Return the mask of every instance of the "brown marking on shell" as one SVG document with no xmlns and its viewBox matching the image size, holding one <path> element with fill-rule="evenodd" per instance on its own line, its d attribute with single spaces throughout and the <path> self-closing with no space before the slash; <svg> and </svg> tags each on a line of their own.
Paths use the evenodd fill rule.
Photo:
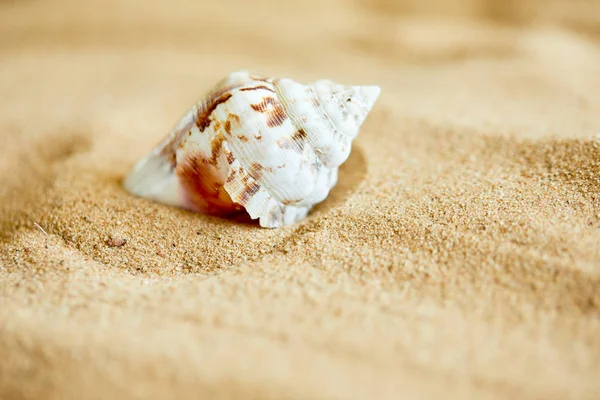
<svg viewBox="0 0 600 400">
<path fill-rule="evenodd" d="M 230 113 L 229 115 L 228 113 L 227 119 L 224 125 L 225 131 L 230 135 L 233 128 L 239 127 L 240 123 L 240 118 L 238 115 Z"/>
<path fill-rule="evenodd" d="M 218 85 L 206 96 L 206 100 L 199 105 L 195 105 L 193 109 L 196 117 L 196 124 L 201 132 L 211 123 L 210 116 L 216 107 L 220 104 L 228 100 L 232 95 L 231 93 L 239 84 L 234 85 Z M 173 169 L 177 166 L 176 149 L 181 140 L 184 135 L 191 135 L 191 130 L 187 129 L 173 132 L 169 142 L 165 144 L 160 153 L 160 155 L 166 158 Z M 217 124 L 216 128 L 221 128 Z"/>
<path fill-rule="evenodd" d="M 236 175 L 237 175 L 239 171 L 236 169 L 232 169 L 228 176 L 227 177 L 226 182 L 229 183 L 230 183 L 236 179 Z"/>
<path fill-rule="evenodd" d="M 270 79 L 264 76 L 256 74 L 251 74 L 253 73 L 249 74 L 249 78 L 256 81 L 261 81 L 269 83 L 272 81 Z"/>
<path fill-rule="evenodd" d="M 265 169 L 265 168 L 262 164 L 255 162 L 253 162 L 250 166 L 248 173 L 256 180 L 260 180 L 262 176 Z"/>
<path fill-rule="evenodd" d="M 186 133 L 191 136 L 191 130 L 187 131 L 183 131 L 172 134 L 169 141 L 163 147 L 160 152 L 160 156 L 161 156 L 167 159 L 172 169 L 176 167 L 177 162 L 176 157 L 176 152 L 177 148 L 181 148 L 183 140 L 181 140 Z"/>
<path fill-rule="evenodd" d="M 171 166 L 171 169 L 175 167 L 177 163 L 176 156 L 176 152 L 173 148 L 174 144 L 173 141 L 166 146 L 161 151 L 160 155 L 166 158 Z"/>
<path fill-rule="evenodd" d="M 298 129 L 290 138 L 299 144 L 302 143 L 302 144 L 306 141 L 307 137 L 307 136 L 306 132 L 302 129 Z"/>
<path fill-rule="evenodd" d="M 232 165 L 231 164 L 235 161 L 235 155 L 234 157 L 233 153 L 229 152 L 226 155 L 228 164 Z"/>
<path fill-rule="evenodd" d="M 276 143 L 281 149 L 290 150 L 294 150 L 303 153 L 304 149 L 307 139 L 307 134 L 303 129 L 299 129 L 289 138 L 280 138 Z"/>
<path fill-rule="evenodd" d="M 222 143 L 224 142 L 225 138 L 220 134 L 219 134 L 213 138 L 211 142 L 211 156 L 210 163 L 216 167 L 217 166 L 218 158 L 221 152 L 222 148 Z"/>
<path fill-rule="evenodd" d="M 246 204 L 250 198 L 256 194 L 260 188 L 260 186 L 255 182 L 249 182 L 246 178 L 245 181 L 245 185 L 240 195 L 241 201 L 244 204 Z"/>
<path fill-rule="evenodd" d="M 240 141 L 244 142 L 248 142 L 249 140 L 246 136 L 242 135 L 239 135 L 237 136 Z"/>
<path fill-rule="evenodd" d="M 283 124 L 287 118 L 287 116 L 280 102 L 276 99 L 272 97 L 264 97 L 260 103 L 256 104 L 251 104 L 251 108 L 256 111 L 261 113 L 266 114 L 266 123 L 268 127 L 274 127 L 279 126 Z"/>
<path fill-rule="evenodd" d="M 200 154 L 196 153 L 189 156 L 184 162 L 179 164 L 176 169 L 176 173 L 192 207 L 202 212 L 215 215 L 231 215 L 244 209 L 241 205 L 234 203 L 228 193 L 224 188 L 220 173 L 213 159 L 215 158 L 214 153 L 212 159 L 208 159 Z"/>
<path fill-rule="evenodd" d="M 270 211 L 268 216 L 270 221 L 274 221 L 272 222 L 278 221 L 282 219 L 283 212 L 281 208 L 275 208 Z"/>
<path fill-rule="evenodd" d="M 254 133 L 254 138 L 257 140 L 262 140 L 262 136 L 261 133 L 256 133 L 255 135 Z"/>
<path fill-rule="evenodd" d="M 232 95 L 229 91 L 221 94 L 217 93 L 214 93 L 207 98 L 205 102 L 202 103 L 202 107 L 198 109 L 198 112 L 196 120 L 196 124 L 201 132 L 202 132 L 210 125 L 211 121 L 211 116 L 216 107 L 230 99 Z"/>
<path fill-rule="evenodd" d="M 269 91 L 274 93 L 276 92 L 272 89 L 264 85 L 259 85 L 259 86 L 243 88 L 239 89 L 241 91 L 247 91 L 260 90 L 260 89 Z"/>
</svg>

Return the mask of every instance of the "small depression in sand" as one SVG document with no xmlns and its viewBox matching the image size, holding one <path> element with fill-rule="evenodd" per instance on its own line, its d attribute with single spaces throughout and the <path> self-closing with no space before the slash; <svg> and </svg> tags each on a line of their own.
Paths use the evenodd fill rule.
<svg viewBox="0 0 600 400">
<path fill-rule="evenodd" d="M 301 226 L 326 214 L 332 209 L 343 205 L 366 176 L 366 164 L 362 149 L 357 145 L 340 169 L 338 183 L 325 201 L 315 207 L 306 220 L 292 226 L 275 229 L 262 228 L 248 217 L 222 218 L 205 215 L 159 204 L 130 195 L 121 187 L 122 173 L 116 172 L 116 166 L 110 171 L 95 170 L 84 165 L 85 157 L 68 162 L 71 152 L 66 151 L 82 141 L 79 136 L 61 140 L 64 157 L 46 157 L 47 146 L 42 145 L 31 157 L 41 157 L 54 166 L 42 170 L 34 179 L 22 180 L 28 184 L 14 187 L 25 195 L 25 200 L 11 205 L 12 211 L 3 223 L 3 234 L 10 236 L 16 229 L 23 228 L 30 221 L 37 221 L 48 233 L 57 235 L 88 257 L 113 267 L 126 269 L 134 273 L 142 272 L 159 274 L 178 271 L 210 274 L 235 265 L 256 260 L 281 248 L 289 236 Z M 65 182 L 70 179 L 69 188 Z"/>
</svg>

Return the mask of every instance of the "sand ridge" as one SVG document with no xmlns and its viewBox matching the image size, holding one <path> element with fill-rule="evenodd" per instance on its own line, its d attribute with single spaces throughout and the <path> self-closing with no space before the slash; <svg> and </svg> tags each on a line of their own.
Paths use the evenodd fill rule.
<svg viewBox="0 0 600 400">
<path fill-rule="evenodd" d="M 600 52 L 593 0 L 568 8 L 562 0 L 542 7 L 538 1 L 510 2 L 500 11 L 487 1 L 413 2 L 316 2 L 307 7 L 281 6 L 288 18 L 273 18 L 268 26 L 250 22 L 273 12 L 264 1 L 204 5 L 189 1 L 153 1 L 140 9 L 134 1 L 82 2 L 62 1 L 0 2 L 0 92 L 5 94 L 0 120 L 0 398 L 372 398 L 596 398 L 600 390 L 600 182 Z M 329 78 L 351 84 L 379 84 L 382 96 L 361 131 L 333 193 L 300 224 L 275 230 L 261 229 L 252 224 L 199 215 L 134 198 L 120 186 L 125 171 L 164 136 L 202 92 L 228 72 L 243 67 L 302 80 Z M 298 27 L 312 18 L 314 27 L 298 36 Z"/>
</svg>

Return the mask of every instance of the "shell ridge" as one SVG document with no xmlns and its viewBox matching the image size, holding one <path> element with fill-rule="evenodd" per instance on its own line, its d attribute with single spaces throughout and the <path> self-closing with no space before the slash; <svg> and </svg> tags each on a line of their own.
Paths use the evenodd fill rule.
<svg viewBox="0 0 600 400">
<path fill-rule="evenodd" d="M 282 83 L 278 89 L 285 98 L 285 103 L 294 109 L 290 111 L 291 116 L 290 118 L 294 120 L 296 125 L 300 125 L 307 136 L 317 156 L 327 168 L 334 168 L 339 166 L 341 160 L 346 160 L 348 147 L 347 143 L 349 139 L 346 135 L 335 135 L 336 128 L 331 118 L 327 113 L 322 98 L 317 93 L 317 89 L 315 85 L 302 85 L 289 79 L 287 80 L 280 80 Z M 292 94 L 288 95 L 286 91 L 294 91 L 295 87 L 302 86 L 301 93 L 294 96 Z M 292 101 L 290 100 L 292 97 L 296 97 Z"/>
<path fill-rule="evenodd" d="M 284 91 L 276 82 L 274 86 L 278 96 L 283 98 L 282 103 L 287 115 L 295 129 L 298 131 L 302 130 L 306 134 L 298 140 L 304 140 L 304 145 L 309 147 L 303 151 L 311 151 L 315 156 L 316 171 L 313 179 L 314 185 L 314 189 L 309 195 L 290 204 L 290 206 L 303 206 L 307 200 L 311 198 L 315 192 L 319 189 L 317 184 L 322 173 L 322 169 L 328 169 L 323 160 L 327 156 L 321 151 L 317 151 L 312 135 L 308 133 L 309 129 L 305 123 L 293 112 L 294 107 L 291 101 L 288 101 L 287 96 Z M 302 149 L 302 146 L 294 141 L 296 146 Z"/>
<path fill-rule="evenodd" d="M 282 225 L 283 205 L 277 196 L 285 197 L 272 188 L 278 189 L 276 185 L 270 184 L 265 185 L 265 181 L 260 179 L 253 170 L 252 165 L 246 161 L 251 159 L 251 149 L 233 140 L 226 140 L 228 151 L 233 155 L 234 160 L 230 167 L 230 171 L 237 169 L 237 176 L 231 177 L 232 172 L 228 173 L 225 185 L 225 189 L 233 200 L 244 206 L 252 218 L 261 220 L 261 226 L 274 227 Z M 250 110 L 236 110 L 236 104 L 232 102 L 222 109 L 216 110 L 217 118 L 222 121 L 229 112 L 239 115 L 250 112 Z M 232 129 L 225 138 L 237 135 L 237 131 Z M 255 88 L 259 89 L 261 85 L 256 86 L 248 85 L 249 89 Z M 250 121 L 253 119 L 248 117 L 245 121 Z M 257 198 L 263 198 L 257 204 Z M 274 94 L 274 90 L 266 89 Z M 250 132 L 244 132 L 247 136 Z"/>
<path fill-rule="evenodd" d="M 266 188 L 276 201 L 282 204 L 288 197 L 282 186 L 276 181 L 276 177 L 268 173 L 262 173 L 260 177 L 253 171 L 256 164 L 261 170 L 271 168 L 273 168 L 261 163 L 256 158 L 260 154 L 255 152 L 257 149 L 261 148 L 265 149 L 265 143 L 271 141 L 270 135 L 276 132 L 280 134 L 286 134 L 285 125 L 269 127 L 265 119 L 264 114 L 251 107 L 255 105 L 254 101 L 264 100 L 264 96 L 261 97 L 260 93 L 256 93 L 249 91 L 241 97 L 232 98 L 229 104 L 229 110 L 221 109 L 217 111 L 221 114 L 220 118 L 224 120 L 226 112 L 231 112 L 237 114 L 241 120 L 246 121 L 234 129 L 233 127 L 228 134 L 231 150 L 240 163 L 242 167 L 262 185 Z M 267 152 L 273 160 L 278 160 L 280 156 L 284 165 L 286 160 L 282 154 L 282 149 L 273 146 L 271 151 Z M 257 129 L 262 132 L 263 139 L 261 143 L 256 143 L 253 139 L 249 139 Z M 275 90 L 269 90 L 268 96 L 276 95 Z M 237 109 L 240 102 L 244 105 L 241 109 Z M 245 139 L 241 142 L 239 136 L 241 136 Z M 289 125 L 294 129 L 290 120 Z M 272 88 L 273 84 L 267 84 Z M 253 129 L 248 128 L 253 125 Z"/>
<path fill-rule="evenodd" d="M 331 130 L 333 136 L 337 139 L 340 133 L 343 134 L 343 132 L 340 132 L 334 121 L 329 113 L 324 106 L 325 102 L 331 99 L 323 99 L 323 98 L 320 92 L 317 88 L 314 88 L 314 92 L 317 97 L 319 101 L 319 108 L 322 112 L 322 114 L 326 116 L 325 122 Z"/>
<path fill-rule="evenodd" d="M 327 159 L 330 168 L 336 168 L 346 161 L 350 151 L 352 138 L 340 131 L 334 121 L 325 107 L 325 102 L 331 99 L 324 99 L 316 86 L 313 86 L 313 90 L 319 102 L 318 107 L 322 111 L 322 115 L 326 116 L 325 121 L 330 130 L 331 135 L 335 142 L 340 143 L 344 146 L 340 156 L 333 162 L 328 158 Z M 328 156 L 328 152 L 324 152 L 324 157 Z"/>
<path fill-rule="evenodd" d="M 236 160 L 248 175 L 253 178 L 254 181 L 257 181 L 256 176 L 251 173 L 252 169 L 252 165 L 245 160 L 251 159 L 251 152 L 252 148 L 249 146 L 243 146 L 235 140 L 227 140 L 230 149 Z M 239 131 L 243 131 L 244 136 L 249 134 L 251 132 L 241 129 L 246 125 L 250 125 L 250 121 L 257 117 L 251 118 L 240 118 L 248 122 L 237 128 L 231 129 L 231 133 L 228 131 L 226 137 L 231 137 L 240 133 Z M 231 114 L 238 115 L 246 113 L 247 114 L 250 110 L 236 110 L 236 105 L 232 102 L 234 104 L 227 104 L 230 108 L 227 112 L 231 111 Z M 225 109 L 217 111 L 216 109 L 217 115 L 221 114 L 219 118 L 226 121 L 227 117 L 224 118 Z M 274 194 L 276 200 L 280 201 L 277 195 L 279 193 L 272 193 L 268 191 L 273 196 Z M 266 84 L 271 85 L 268 82 Z"/>
<path fill-rule="evenodd" d="M 346 161 L 351 149 L 352 142 L 352 138 L 347 135 L 337 127 L 334 121 L 325 107 L 324 103 L 330 99 L 323 99 L 323 98 L 318 88 L 314 87 L 314 92 L 319 102 L 319 106 L 323 113 L 323 115 L 327 115 L 326 123 L 330 129 L 331 134 L 334 141 L 342 146 L 338 151 L 335 158 L 332 161 L 329 156 L 329 152 L 324 152 L 324 157 L 327 157 L 328 166 L 330 169 L 337 168 Z"/>
<path fill-rule="evenodd" d="M 301 116 L 298 116 L 293 110 L 293 103 L 287 99 L 287 95 L 283 87 L 276 85 L 276 90 L 285 100 L 284 102 L 286 109 L 291 109 L 289 112 L 289 118 L 297 129 L 301 129 L 306 132 L 305 142 L 316 156 L 314 179 L 315 184 L 314 189 L 310 194 L 303 199 L 290 205 L 297 206 L 302 206 L 322 201 L 328 194 L 331 188 L 329 178 L 332 169 L 337 169 L 337 164 L 328 164 L 329 158 L 329 152 L 327 148 L 317 146 L 315 136 L 326 132 L 332 132 L 333 130 L 331 126 L 325 118 L 320 118 L 318 122 L 321 126 L 321 129 L 315 132 L 315 128 L 304 122 Z M 317 102 L 313 101 L 316 96 L 316 91 L 310 86 L 303 85 L 304 89 L 303 93 L 306 95 L 305 100 L 310 102 L 310 106 L 314 109 L 317 114 L 323 115 L 325 111 L 320 100 L 317 96 Z M 307 209 L 312 209 L 312 206 Z"/>
<path fill-rule="evenodd" d="M 266 211 L 273 199 L 268 193 L 256 183 L 252 177 L 247 176 L 247 172 L 239 165 L 239 161 L 235 160 L 230 166 L 223 186 L 225 190 L 234 202 L 243 206 L 251 217 L 255 219 L 266 213 Z M 262 196 L 262 201 L 256 202 L 258 195 Z"/>
<path fill-rule="evenodd" d="M 278 100 L 281 102 L 282 106 L 295 129 L 304 131 L 306 128 L 306 124 L 303 124 L 293 111 L 293 105 L 291 101 L 287 101 L 289 97 L 283 92 L 283 88 L 280 88 L 276 81 L 274 86 Z M 313 152 L 319 157 L 319 155 L 315 150 L 315 145 L 310 135 L 306 135 L 304 138 L 306 144 L 308 144 Z M 295 140 L 294 143 L 300 149 L 302 148 Z M 284 100 L 280 99 L 280 96 Z"/>
</svg>

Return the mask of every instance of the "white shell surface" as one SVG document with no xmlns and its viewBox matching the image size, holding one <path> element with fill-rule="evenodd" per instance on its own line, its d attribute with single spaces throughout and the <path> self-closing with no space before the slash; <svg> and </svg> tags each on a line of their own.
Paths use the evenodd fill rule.
<svg viewBox="0 0 600 400">
<path fill-rule="evenodd" d="M 124 181 L 125 188 L 135 195 L 166 204 L 208 214 L 227 215 L 245 210 L 253 219 L 258 219 L 261 226 L 272 228 L 292 224 L 304 218 L 314 205 L 324 200 L 337 182 L 338 167 L 349 157 L 352 142 L 378 97 L 381 90 L 376 86 L 344 86 L 325 79 L 306 85 L 287 79 L 269 79 L 242 71 L 231 74 L 221 81 L 184 116 L 168 136 L 149 154 L 137 163 Z"/>
</svg>

